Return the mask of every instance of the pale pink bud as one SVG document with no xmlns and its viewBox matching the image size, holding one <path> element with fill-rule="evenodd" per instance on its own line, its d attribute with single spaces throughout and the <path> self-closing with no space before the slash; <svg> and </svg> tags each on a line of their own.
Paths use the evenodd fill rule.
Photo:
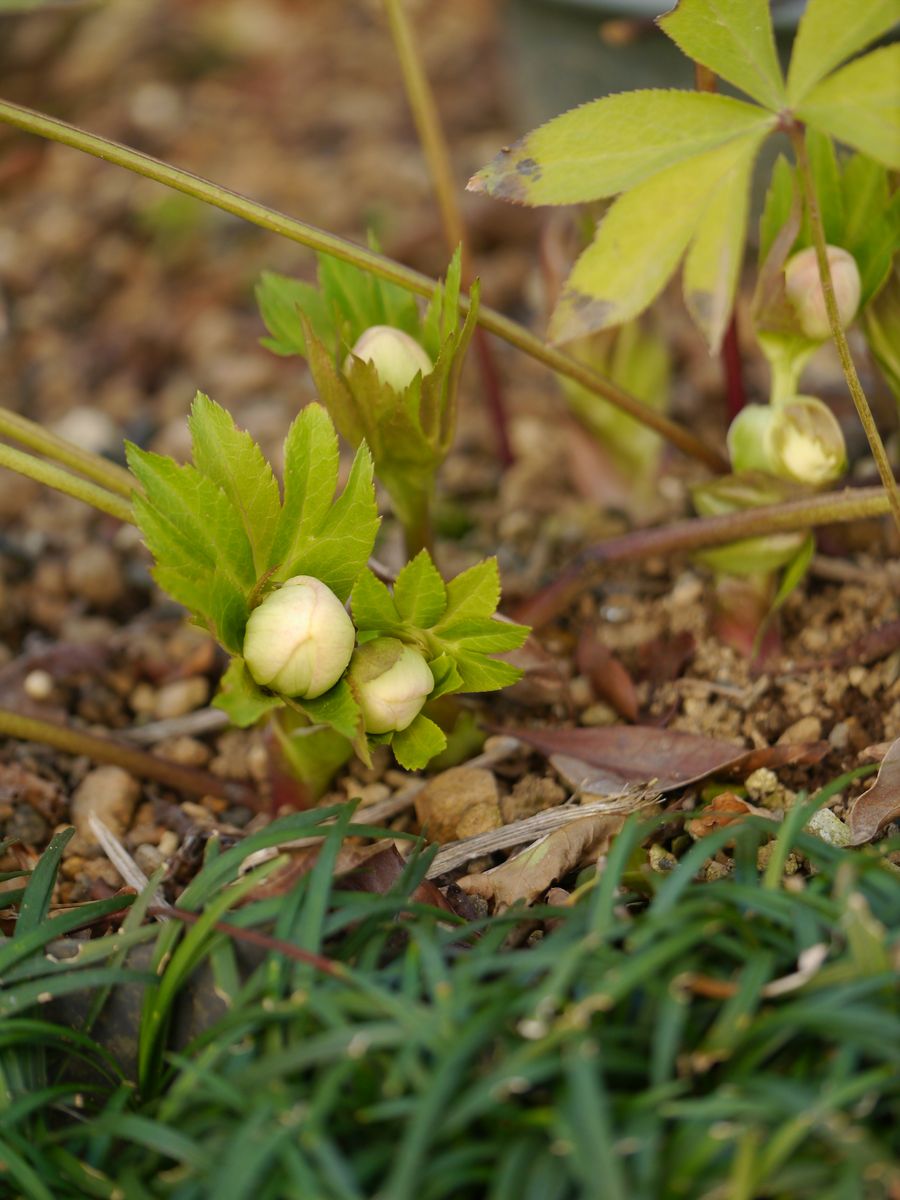
<svg viewBox="0 0 900 1200">
<path fill-rule="evenodd" d="M 788 298 L 793 306 L 804 334 L 811 339 L 824 340 L 832 336 L 814 247 L 808 247 L 792 257 L 785 266 L 785 288 Z M 856 314 L 861 296 L 861 283 L 858 267 L 852 255 L 842 248 L 829 245 L 826 249 L 841 326 L 846 329 Z"/>
</svg>

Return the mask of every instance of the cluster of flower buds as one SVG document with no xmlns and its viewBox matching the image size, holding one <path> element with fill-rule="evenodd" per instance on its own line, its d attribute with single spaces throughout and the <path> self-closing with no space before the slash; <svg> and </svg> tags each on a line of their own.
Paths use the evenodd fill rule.
<svg viewBox="0 0 900 1200">
<path fill-rule="evenodd" d="M 832 335 L 821 282 L 815 248 L 808 247 L 793 256 L 785 265 L 785 292 L 795 312 L 803 333 L 812 340 L 825 340 Z M 861 278 L 855 259 L 849 252 L 839 247 L 828 245 L 826 251 L 841 326 L 846 328 L 856 315 L 861 296 Z"/>
<path fill-rule="evenodd" d="M 433 364 L 425 349 L 412 337 L 404 331 L 388 325 L 376 325 L 369 328 L 358 338 L 344 364 L 344 373 L 351 369 L 354 359 L 372 363 L 382 382 L 399 392 L 405 390 L 417 375 L 426 376 L 432 372 Z"/>
<path fill-rule="evenodd" d="M 362 711 L 365 731 L 376 735 L 405 730 L 419 713 L 434 685 L 434 678 L 425 659 L 418 651 L 394 638 L 382 637 L 355 648 L 356 630 L 347 612 L 336 595 L 322 582 L 310 576 L 296 576 L 271 593 L 250 615 L 245 632 L 244 657 L 249 672 L 257 683 L 292 699 L 315 699 L 333 686 L 347 671 L 353 692 Z"/>
<path fill-rule="evenodd" d="M 815 396 L 798 395 L 781 404 L 746 406 L 733 421 L 728 433 L 728 448 L 734 471 L 763 471 L 773 476 L 814 487 L 822 487 L 834 482 L 845 472 L 847 463 L 845 443 L 839 423 L 830 409 Z"/>
</svg>

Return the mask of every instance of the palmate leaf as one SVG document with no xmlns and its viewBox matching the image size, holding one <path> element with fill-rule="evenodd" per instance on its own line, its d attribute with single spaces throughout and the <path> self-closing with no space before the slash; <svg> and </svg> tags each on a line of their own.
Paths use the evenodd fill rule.
<svg viewBox="0 0 900 1200">
<path fill-rule="evenodd" d="M 435 625 L 443 615 L 447 606 L 447 591 L 443 579 L 427 552 L 423 550 L 401 570 L 394 585 L 393 602 L 400 617 L 411 625 L 423 628 L 429 628 Z"/>
<path fill-rule="evenodd" d="M 900 45 L 896 43 L 874 51 L 842 68 L 812 88 L 797 108 L 797 115 L 810 125 L 863 152 L 892 169 L 900 171 Z"/>
<path fill-rule="evenodd" d="M 674 10 L 657 19 L 657 23 L 688 57 L 705 66 L 770 109 L 777 110 L 783 106 L 786 98 L 783 78 L 777 56 L 768 0 L 691 0 L 687 3 L 682 0 Z"/>
<path fill-rule="evenodd" d="M 212 702 L 214 706 L 219 708 L 227 714 L 232 724 L 243 728 L 254 724 L 267 712 L 283 704 L 280 698 L 263 690 L 255 683 L 241 658 L 234 658 L 220 681 L 219 690 Z"/>
<path fill-rule="evenodd" d="M 425 767 L 431 759 L 442 752 L 447 746 L 447 737 L 437 724 L 420 713 L 406 729 L 395 734 L 391 741 L 392 750 L 399 764 L 406 770 L 419 770 Z"/>
<path fill-rule="evenodd" d="M 583 105 L 549 121 L 502 152 L 470 181 L 468 190 L 483 191 L 495 197 L 529 205 L 582 203 L 631 189 L 669 167 L 705 153 L 732 140 L 770 129 L 771 115 L 748 103 L 718 95 L 659 89 L 616 94 Z"/>
<path fill-rule="evenodd" d="M 793 107 L 803 101 L 812 88 L 838 65 L 889 31 L 900 19 L 896 0 L 808 0 L 794 42 L 788 76 L 788 102 Z"/>
<path fill-rule="evenodd" d="M 379 522 L 374 494 L 372 459 L 365 445 L 358 450 L 343 494 L 333 503 L 339 462 L 337 436 L 324 407 L 310 404 L 293 423 L 285 443 L 285 499 L 269 559 L 275 581 L 303 574 L 322 580 L 342 601 L 347 599 L 354 582 L 371 554 Z"/>
<path fill-rule="evenodd" d="M 279 487 L 271 467 L 250 435 L 245 431 L 238 430 L 227 411 L 199 392 L 193 405 L 189 421 L 192 438 L 193 461 L 198 470 L 219 486 L 240 516 L 252 553 L 255 571 L 258 576 L 266 569 L 281 510 Z"/>
<path fill-rule="evenodd" d="M 255 291 L 257 301 L 263 321 L 271 336 L 261 339 L 262 344 L 280 356 L 306 355 L 306 341 L 302 330 L 301 314 L 310 324 L 319 338 L 335 352 L 337 339 L 334 314 L 329 303 L 313 284 L 270 272 L 263 272 Z"/>
<path fill-rule="evenodd" d="M 698 230 L 686 257 L 683 276 L 685 301 L 689 311 L 706 338 L 711 353 L 718 352 L 731 315 L 743 258 L 749 202 L 749 188 L 754 159 L 752 154 L 741 159 L 724 175 L 711 196 L 699 223 Z"/>
<path fill-rule="evenodd" d="M 551 321 L 550 334 L 554 341 L 562 342 L 621 323 L 643 311 L 665 286 L 698 228 L 712 192 L 734 173 L 748 175 L 765 132 L 757 131 L 659 172 L 615 201 L 603 219 L 593 243 L 579 258 L 566 284 Z M 776 118 L 768 117 L 770 127 Z"/>
</svg>

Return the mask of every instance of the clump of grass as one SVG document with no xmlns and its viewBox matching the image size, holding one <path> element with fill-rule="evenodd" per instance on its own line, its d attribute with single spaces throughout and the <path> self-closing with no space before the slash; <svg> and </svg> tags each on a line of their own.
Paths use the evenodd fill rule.
<svg viewBox="0 0 900 1200">
<path fill-rule="evenodd" d="M 409 898 L 427 868 L 427 856 L 416 857 L 388 896 L 338 890 L 331 871 L 351 816 L 325 809 L 288 818 L 209 860 L 178 902 L 198 919 L 150 927 L 130 913 L 122 931 L 89 941 L 76 964 L 48 961 L 41 949 L 71 918 L 46 916 L 0 949 L 6 964 L 0 998 L 3 1082 L 0 1092 L 0 1170 L 9 1196 L 266 1200 L 505 1200 L 850 1199 L 884 1196 L 900 1183 L 890 1144 L 900 1111 L 900 1026 L 895 989 L 900 889 L 884 849 L 838 850 L 802 832 L 802 812 L 782 826 L 765 875 L 757 870 L 757 850 L 771 838 L 771 823 L 754 819 L 718 831 L 693 847 L 670 874 L 633 891 L 635 853 L 648 829 L 632 820 L 615 842 L 603 872 L 573 907 L 527 911 L 536 930 L 521 949 L 507 947 L 521 911 L 468 926 Z M 37 1020 L 29 1003 L 79 987 L 104 988 L 138 974 L 147 984 L 138 1038 L 139 1081 L 135 1087 L 88 1034 Z M 274 864 L 237 877 L 247 853 L 313 832 L 327 835 L 317 866 L 289 895 L 234 906 Z M 180 993 L 203 962 L 228 1010 L 181 1051 L 167 1049 L 167 1029 Z M 254 969 L 241 969 L 233 938 L 215 925 L 227 913 L 227 923 L 287 941 L 297 953 L 268 952 Z M 727 877 L 697 886 L 697 869 L 728 841 L 735 865 Z M 154 941 L 150 972 L 134 972 L 123 955 L 142 937 Z M 812 873 L 784 881 L 782 866 L 792 848 L 806 857 Z M 31 877 L 22 906 L 52 885 L 53 863 Z M 28 1067 L 26 1082 L 8 1064 Z"/>
</svg>

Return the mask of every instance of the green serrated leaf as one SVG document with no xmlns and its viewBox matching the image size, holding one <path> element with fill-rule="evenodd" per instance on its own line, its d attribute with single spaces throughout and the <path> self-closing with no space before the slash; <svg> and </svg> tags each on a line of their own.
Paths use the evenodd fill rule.
<svg viewBox="0 0 900 1200">
<path fill-rule="evenodd" d="M 252 552 L 240 516 L 220 487 L 195 468 L 128 444 L 126 448 L 130 468 L 144 488 L 144 495 L 134 497 L 135 518 L 157 564 L 155 574 L 162 587 L 207 625 L 230 651 L 239 653 L 243 624 L 247 616 L 246 600 L 256 581 Z"/>
<path fill-rule="evenodd" d="M 522 677 L 523 672 L 510 664 L 500 660 L 481 655 L 470 655 L 458 658 L 457 665 L 462 681 L 462 690 L 468 692 L 483 692 L 500 690 L 512 684 Z"/>
<path fill-rule="evenodd" d="M 419 770 L 424 768 L 430 760 L 445 749 L 447 742 L 445 734 L 434 722 L 420 713 L 406 729 L 394 735 L 391 741 L 392 750 L 399 764 L 406 770 Z"/>
<path fill-rule="evenodd" d="M 834 137 L 839 141 L 860 150 L 894 170 L 900 170 L 900 43 L 893 43 L 856 60 L 829 77 L 809 91 L 797 109 L 797 115 L 809 125 Z"/>
<path fill-rule="evenodd" d="M 804 541 L 800 549 L 792 560 L 788 563 L 779 583 L 779 586 L 770 609 L 770 616 L 779 610 L 802 581 L 806 574 L 815 552 L 816 545 L 814 536 L 810 533 Z"/>
<path fill-rule="evenodd" d="M 731 98 L 712 94 L 660 89 L 616 94 L 585 104 L 549 121 L 502 152 L 470 181 L 469 189 L 528 205 L 579 203 L 613 195 L 633 187 L 664 170 L 738 138 L 765 131 L 771 125 L 771 116 L 757 107 Z"/>
<path fill-rule="evenodd" d="M 393 591 L 394 604 L 401 617 L 410 624 L 422 629 L 428 629 L 439 621 L 447 606 L 447 594 L 445 585 L 427 550 L 422 550 L 416 557 L 406 564 L 397 577 Z"/>
<path fill-rule="evenodd" d="M 300 314 L 304 315 L 318 336 L 334 353 L 336 346 L 336 334 L 333 315 L 330 306 L 314 285 L 270 272 L 263 272 L 255 293 L 262 318 L 271 336 L 262 340 L 262 344 L 280 356 L 299 355 L 305 357 L 307 352 Z"/>
<path fill-rule="evenodd" d="M 794 207 L 795 182 L 795 172 L 793 167 L 784 155 L 779 155 L 774 165 L 770 182 L 766 195 L 760 223 L 759 238 L 759 264 L 763 263 L 768 255 L 777 236 L 787 223 Z"/>
<path fill-rule="evenodd" d="M 197 393 L 189 419 L 195 467 L 221 488 L 239 515 L 252 552 L 257 578 L 269 567 L 269 555 L 281 512 L 279 487 L 271 467 L 249 433 L 237 429 L 229 413 L 203 394 Z"/>
<path fill-rule="evenodd" d="M 674 10 L 657 19 L 657 23 L 688 57 L 705 66 L 767 107 L 776 111 L 783 107 L 786 99 L 784 83 L 776 51 L 768 0 L 680 0 Z"/>
<path fill-rule="evenodd" d="M 360 632 L 396 633 L 402 630 L 403 624 L 389 589 L 369 569 L 365 569 L 359 576 L 353 588 L 351 596 L 351 606 L 355 625 Z"/>
<path fill-rule="evenodd" d="M 752 162 L 765 134 L 758 131 L 660 172 L 615 201 L 601 223 L 594 241 L 577 261 L 554 312 L 549 333 L 553 341 L 562 342 L 622 323 L 640 313 L 656 298 L 676 268 L 701 219 L 711 192 L 742 163 Z"/>
<path fill-rule="evenodd" d="M 703 333 L 711 354 L 718 352 L 732 313 L 735 293 L 743 261 L 749 201 L 749 187 L 754 158 L 748 156 L 738 161 L 723 177 L 711 195 L 686 258 L 683 277 L 683 283 L 686 305 L 694 320 Z"/>
<path fill-rule="evenodd" d="M 314 699 L 300 699 L 295 702 L 310 718 L 314 723 L 326 724 L 351 741 L 356 741 L 362 734 L 362 719 L 361 712 L 346 680 L 341 678 L 329 691 Z"/>
<path fill-rule="evenodd" d="M 338 446 L 336 433 L 325 409 L 318 404 L 306 407 L 290 428 L 285 445 L 285 493 L 284 506 L 270 556 L 271 565 L 276 566 L 275 579 L 286 579 L 298 574 L 311 575 L 325 583 L 343 600 L 347 598 L 355 580 L 371 553 L 379 521 L 375 499 L 371 458 L 364 445 L 357 453 L 346 487 L 338 500 L 332 503 L 338 470 Z"/>
<path fill-rule="evenodd" d="M 529 633 L 529 627 L 492 617 L 490 618 L 468 618 L 451 622 L 443 621 L 435 628 L 434 633 L 445 644 L 459 648 L 460 653 L 475 652 L 490 654 L 510 651 L 522 645 Z"/>
<path fill-rule="evenodd" d="M 895 200 L 891 203 L 887 170 L 864 154 L 855 154 L 845 163 L 841 179 L 845 218 L 841 244 L 853 254 L 859 269 L 861 280 L 860 311 L 864 310 L 870 299 L 878 294 L 889 274 L 893 257 L 900 249 L 900 193 L 896 193 Z"/>
<path fill-rule="evenodd" d="M 457 668 L 455 660 L 451 655 L 444 653 L 435 658 L 430 660 L 428 664 L 434 680 L 434 686 L 429 696 L 429 702 L 447 694 L 452 694 L 462 690 L 462 678 Z"/>
<path fill-rule="evenodd" d="M 500 576 L 496 558 L 492 557 L 477 564 L 456 576 L 447 583 L 447 606 L 444 616 L 445 621 L 458 621 L 474 617 L 488 617 L 494 615 L 500 600 Z"/>
<path fill-rule="evenodd" d="M 813 87 L 838 65 L 890 30 L 900 19 L 896 0 L 808 0 L 794 42 L 788 76 L 788 104 L 795 108 Z"/>
<path fill-rule="evenodd" d="M 225 712 L 233 725 L 244 728 L 254 724 L 268 712 L 283 705 L 282 700 L 262 690 L 250 676 L 243 659 L 236 657 L 231 660 L 228 668 L 221 679 L 218 692 L 211 703 Z"/>
<path fill-rule="evenodd" d="M 358 450 L 344 491 L 330 509 L 325 519 L 316 531 L 310 530 L 305 542 L 295 542 L 283 567 L 278 572 L 278 578 L 289 578 L 299 574 L 311 575 L 325 583 L 344 602 L 349 596 L 354 583 L 371 555 L 380 521 L 375 500 L 372 458 L 366 446 L 362 445 Z"/>
</svg>

